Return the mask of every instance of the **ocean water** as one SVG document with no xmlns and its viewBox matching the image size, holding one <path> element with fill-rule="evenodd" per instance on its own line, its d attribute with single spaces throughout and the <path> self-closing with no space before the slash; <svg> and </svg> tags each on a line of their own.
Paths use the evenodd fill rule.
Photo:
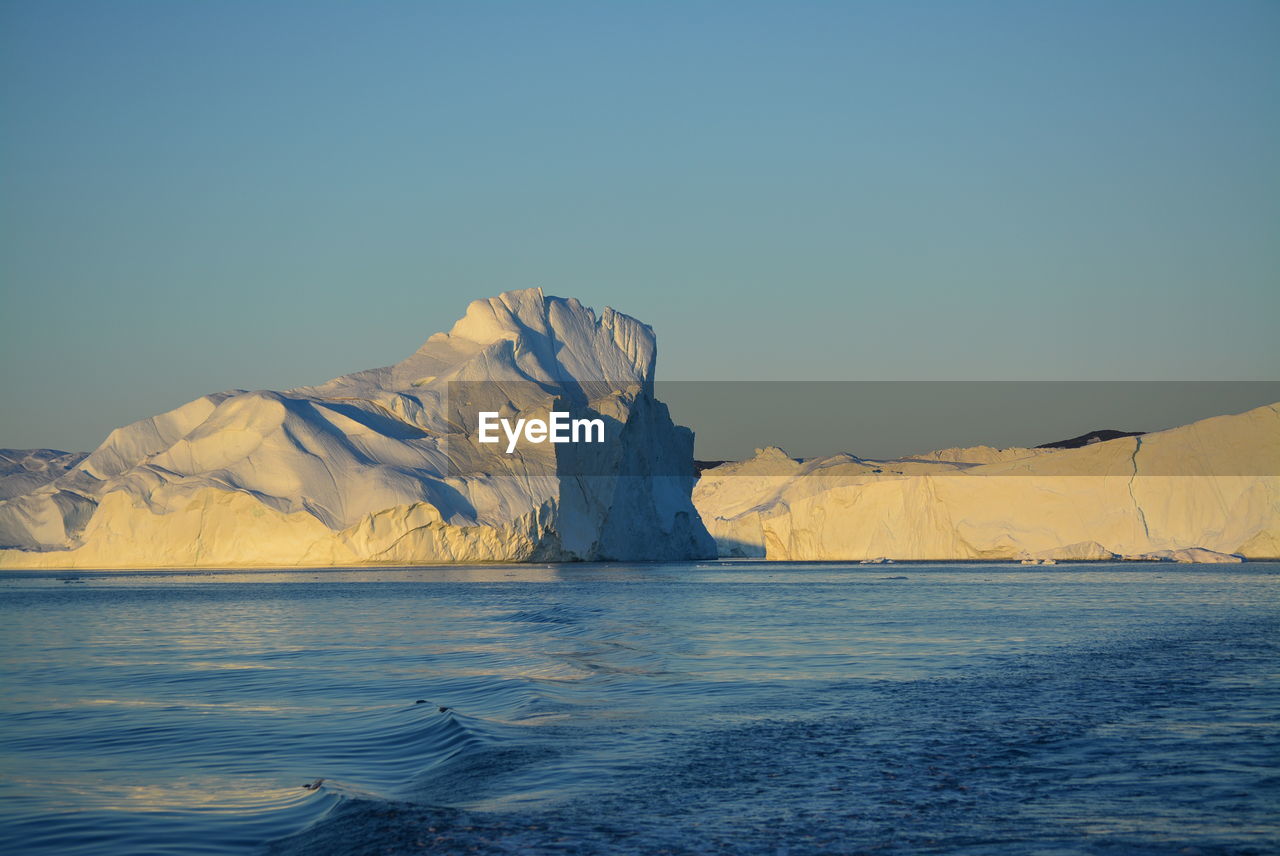
<svg viewBox="0 0 1280 856">
<path fill-rule="evenodd" d="M 1280 565 L 862 565 L 725 562 L 312 571 L 0 574 L 0 850 L 10 854 L 761 853 L 1259 854 L 1280 852 Z"/>
</svg>

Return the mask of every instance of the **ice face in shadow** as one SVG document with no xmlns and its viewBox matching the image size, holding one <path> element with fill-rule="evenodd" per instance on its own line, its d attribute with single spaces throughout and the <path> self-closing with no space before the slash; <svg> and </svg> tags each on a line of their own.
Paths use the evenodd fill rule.
<svg viewBox="0 0 1280 856">
<path fill-rule="evenodd" d="M 0 500 L 25 494 L 64 475 L 86 457 L 86 453 L 71 453 L 58 450 L 44 449 L 0 449 Z"/>
<path fill-rule="evenodd" d="M 95 451 L 60 476 L 0 504 L 0 567 L 129 567 L 322 566 L 373 562 L 406 563 L 698 558 L 715 550 L 689 499 L 693 483 L 692 432 L 673 424 L 665 406 L 654 398 L 655 336 L 647 325 L 607 308 L 599 314 L 577 302 L 529 289 L 474 302 L 448 333 L 435 334 L 409 358 L 392 366 L 350 374 L 321 385 L 278 392 L 235 390 L 206 395 L 171 411 L 116 430 Z M 545 418 L 552 409 L 567 408 L 608 422 L 612 442 L 598 446 L 524 445 L 509 455 L 503 445 L 477 443 L 476 414 L 487 407 L 514 418 Z"/>
<path fill-rule="evenodd" d="M 1147 561 L 1213 562 L 1280 557 L 1280 405 L 1267 405 L 1240 414 L 1210 418 L 1169 430 L 1066 448 L 1008 449 L 954 449 L 893 461 L 869 461 L 846 455 L 799 461 L 774 448 L 759 450 L 754 458 L 703 471 L 693 498 L 722 555 L 789 560 L 868 560 L 882 557 L 906 560 L 1106 560 L 1123 557 Z"/>
</svg>

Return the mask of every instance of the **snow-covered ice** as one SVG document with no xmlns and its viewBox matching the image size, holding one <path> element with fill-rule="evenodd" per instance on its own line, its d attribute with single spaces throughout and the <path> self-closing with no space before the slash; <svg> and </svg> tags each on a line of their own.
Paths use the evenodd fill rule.
<svg viewBox="0 0 1280 856">
<path fill-rule="evenodd" d="M 800 461 L 773 447 L 759 450 L 753 458 L 703 471 L 693 498 L 722 555 L 788 560 L 865 560 L 883 557 L 908 560 L 1104 560 L 1123 557 L 1176 561 L 1225 561 L 1280 557 L 1280 405 L 1267 405 L 1241 414 L 1215 417 L 1161 432 L 1106 441 L 1071 449 L 954 449 L 892 461 L 870 461 L 847 455 Z"/>
<path fill-rule="evenodd" d="M 474 302 L 448 333 L 437 333 L 404 362 L 289 391 L 228 391 L 203 396 L 173 410 L 116 430 L 97 449 L 59 474 L 49 462 L 45 478 L 27 478 L 0 506 L 0 567 L 112 567 L 327 566 L 344 564 L 697 558 L 714 554 L 714 547 L 689 499 L 693 483 L 692 432 L 672 423 L 666 407 L 652 396 L 657 345 L 651 327 L 606 307 L 600 315 L 577 302 L 528 289 Z M 600 446 L 528 446 L 509 456 L 502 447 L 476 443 L 477 409 L 541 417 L 565 403 L 608 422 L 618 439 Z"/>
</svg>

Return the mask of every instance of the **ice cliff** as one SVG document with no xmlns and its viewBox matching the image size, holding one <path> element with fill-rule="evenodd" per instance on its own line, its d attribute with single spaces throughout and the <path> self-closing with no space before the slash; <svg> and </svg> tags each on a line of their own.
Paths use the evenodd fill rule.
<svg viewBox="0 0 1280 856">
<path fill-rule="evenodd" d="M 665 406 L 652 396 L 656 338 L 647 325 L 607 308 L 598 315 L 575 300 L 551 297 L 534 288 L 474 302 L 448 333 L 437 333 L 403 362 L 284 392 L 236 390 L 206 395 L 169 412 L 118 429 L 83 460 L 33 461 L 27 452 L 9 457 L 32 464 L 0 504 L 0 567 L 124 567 L 328 566 L 362 563 L 680 559 L 714 555 L 714 546 L 689 500 L 694 476 L 691 431 L 673 424 Z M 512 455 L 476 441 L 476 411 L 488 408 L 513 417 L 542 416 L 554 408 L 603 418 L 612 441 L 596 447 L 529 446 Z"/>
<path fill-rule="evenodd" d="M 754 458 L 703 471 L 693 500 L 724 556 L 760 556 L 780 560 L 834 560 L 1107 559 L 1119 557 L 1190 561 L 1216 554 L 1221 557 L 1280 558 L 1280 405 L 1269 405 L 1236 415 L 1216 417 L 1169 430 L 1066 448 L 1010 449 L 955 449 L 894 461 L 866 461 L 847 454 L 801 462 L 774 448 L 759 450 Z"/>
</svg>

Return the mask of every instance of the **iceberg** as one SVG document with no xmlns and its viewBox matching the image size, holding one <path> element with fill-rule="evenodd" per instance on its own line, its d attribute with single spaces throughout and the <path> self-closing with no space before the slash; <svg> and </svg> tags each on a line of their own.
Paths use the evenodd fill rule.
<svg viewBox="0 0 1280 856">
<path fill-rule="evenodd" d="M 49 461 L 40 474 L 17 483 L 0 503 L 0 568 L 108 568 L 286 566 L 602 560 L 671 560 L 714 556 L 714 546 L 689 498 L 695 479 L 692 431 L 676 425 L 653 391 L 657 344 L 651 327 L 606 307 L 599 315 L 578 302 L 527 289 L 472 302 L 463 318 L 396 365 L 349 374 L 317 386 L 281 391 L 232 390 L 206 395 L 173 410 L 118 429 L 87 457 Z M 613 441 L 600 444 L 525 445 L 508 455 L 506 445 L 477 442 L 480 410 L 533 420 L 561 410 L 607 423 Z"/>
<path fill-rule="evenodd" d="M 1280 558 L 1280 405 L 1274 404 L 1149 434 L 1127 434 L 1064 447 L 1027 449 L 953 449 L 891 461 L 867 461 L 848 454 L 809 460 L 792 459 L 776 447 L 759 450 L 753 458 L 702 471 L 693 499 L 721 555 L 787 560 L 1017 560 L 1042 564 L 1060 560 L 1093 561 L 1130 557 L 1195 562 Z"/>
</svg>

